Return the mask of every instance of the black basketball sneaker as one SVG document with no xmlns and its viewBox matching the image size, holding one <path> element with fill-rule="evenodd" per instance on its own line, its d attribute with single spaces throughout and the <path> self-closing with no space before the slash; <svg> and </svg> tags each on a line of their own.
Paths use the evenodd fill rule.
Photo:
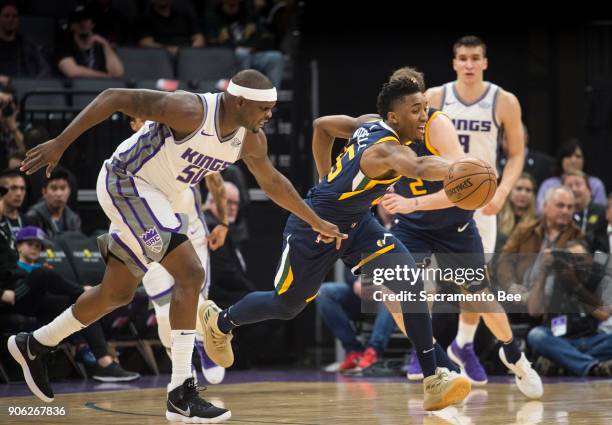
<svg viewBox="0 0 612 425">
<path fill-rule="evenodd" d="M 32 393 L 45 402 L 49 403 L 53 401 L 54 395 L 49 382 L 45 356 L 54 348 L 42 345 L 34 338 L 32 333 L 21 332 L 21 333 L 11 336 L 8 341 L 8 349 L 13 358 L 19 363 L 22 368 L 25 380 Z"/>
<path fill-rule="evenodd" d="M 166 418 L 170 421 L 189 423 L 218 423 L 227 420 L 232 416 L 229 410 L 217 407 L 199 397 L 197 387 L 193 378 L 187 378 L 183 384 L 168 393 Z"/>
</svg>

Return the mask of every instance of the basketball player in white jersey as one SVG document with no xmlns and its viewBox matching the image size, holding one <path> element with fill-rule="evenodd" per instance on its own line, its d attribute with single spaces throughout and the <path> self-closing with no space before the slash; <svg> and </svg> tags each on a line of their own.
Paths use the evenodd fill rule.
<svg viewBox="0 0 612 425">
<path fill-rule="evenodd" d="M 514 184 L 522 172 L 524 159 L 524 137 L 520 103 L 513 94 L 492 83 L 484 81 L 484 72 L 488 66 L 485 43 L 476 36 L 464 36 L 453 45 L 453 67 L 457 75 L 457 80 L 438 87 L 428 89 L 426 93 L 430 106 L 441 110 L 451 118 L 455 126 L 465 153 L 469 156 L 484 160 L 496 169 L 498 147 L 502 139 L 502 132 L 507 140 L 506 148 L 508 160 L 503 170 L 500 183 L 492 200 L 484 207 L 475 213 L 475 219 L 484 245 L 485 253 L 493 253 L 496 239 L 496 215 L 501 209 Z"/>
<path fill-rule="evenodd" d="M 505 147 L 508 160 L 502 172 L 501 179 L 496 192 L 490 203 L 475 212 L 474 219 L 481 237 L 485 253 L 494 253 L 497 229 L 496 215 L 501 209 L 509 193 L 522 172 L 524 160 L 524 137 L 520 103 L 513 94 L 492 83 L 484 81 L 484 72 L 487 68 L 486 46 L 480 38 L 473 36 L 463 36 L 453 46 L 453 68 L 457 75 L 457 80 L 428 90 L 426 94 L 431 106 L 441 110 L 452 119 L 464 150 L 468 156 L 482 159 L 496 169 L 498 146 L 502 139 L 502 132 L 507 141 Z M 460 348 L 472 343 L 480 318 L 479 313 L 460 313 L 458 333 L 455 341 Z M 475 368 L 484 370 L 478 363 Z M 478 362 L 477 356 L 470 356 Z"/>
<path fill-rule="evenodd" d="M 205 272 L 187 234 L 189 222 L 185 215 L 175 213 L 171 205 L 172 200 L 186 189 L 197 184 L 207 174 L 220 172 L 239 159 L 243 159 L 263 190 L 273 201 L 297 215 L 312 227 L 324 242 L 335 242 L 337 248 L 346 236 L 334 225 L 321 219 L 302 199 L 288 180 L 274 168 L 267 155 L 267 142 L 262 127 L 270 118 L 277 99 L 276 90 L 268 78 L 254 70 L 243 70 L 233 77 L 225 93 L 200 95 L 181 91 L 170 93 L 147 90 L 107 89 L 85 107 L 59 136 L 28 151 L 21 170 L 30 174 L 44 167 L 48 176 L 58 163 L 64 151 L 84 132 L 118 111 L 148 120 L 139 131 L 119 145 L 112 157 L 105 161 L 97 182 L 98 200 L 111 222 L 109 233 L 100 240 L 100 247 L 107 264 L 102 283 L 83 294 L 74 305 L 48 324 L 31 333 L 20 333 L 9 338 L 9 352 L 22 367 L 26 382 L 33 393 L 45 402 L 53 401 L 53 392 L 50 386 L 44 356 L 55 346 L 68 336 L 132 300 L 136 288 L 152 261 L 160 263 L 174 278 L 170 307 L 170 322 L 172 330 L 172 372 L 166 404 L 167 420 L 194 423 L 220 422 L 231 417 L 230 411 L 216 407 L 199 397 L 191 369 L 191 358 L 195 337 L 198 298 Z"/>
<path fill-rule="evenodd" d="M 209 232 L 202 214 L 202 201 L 198 186 L 193 186 L 185 190 L 182 196 L 177 196 L 172 205 L 175 212 L 186 214 L 189 220 L 188 236 L 204 268 L 205 279 L 198 300 L 198 307 L 207 299 L 210 287 L 210 269 L 209 248 L 214 251 L 224 244 L 229 224 L 227 214 L 225 188 L 223 179 L 219 173 L 205 175 L 204 180 L 205 184 L 215 203 L 220 217 L 219 224 Z M 146 273 L 143 277 L 142 282 L 154 308 L 158 329 L 159 337 L 171 360 L 171 331 L 169 310 L 174 279 L 159 263 L 151 263 Z M 224 379 L 225 369 L 215 364 L 207 356 L 203 347 L 203 330 L 200 322 L 196 322 L 195 344 L 200 360 L 203 376 L 210 384 L 218 384 Z M 131 119 L 130 126 L 134 132 L 138 132 L 146 122 L 136 117 Z"/>
</svg>

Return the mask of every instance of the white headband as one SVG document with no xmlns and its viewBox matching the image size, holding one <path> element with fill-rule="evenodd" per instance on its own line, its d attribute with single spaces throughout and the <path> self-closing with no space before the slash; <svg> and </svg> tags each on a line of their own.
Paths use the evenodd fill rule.
<svg viewBox="0 0 612 425">
<path fill-rule="evenodd" d="M 252 101 L 273 102 L 277 102 L 277 93 L 276 88 L 266 89 L 256 89 L 244 87 L 236 84 L 231 79 L 226 90 L 226 92 L 234 96 L 239 96 Z"/>
</svg>

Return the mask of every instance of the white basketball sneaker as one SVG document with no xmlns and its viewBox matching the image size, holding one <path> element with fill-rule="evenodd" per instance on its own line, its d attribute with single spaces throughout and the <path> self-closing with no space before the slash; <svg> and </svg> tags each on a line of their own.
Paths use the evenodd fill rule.
<svg viewBox="0 0 612 425">
<path fill-rule="evenodd" d="M 519 389 L 527 398 L 534 399 L 542 398 L 543 392 L 543 385 L 540 377 L 536 371 L 531 367 L 531 363 L 526 358 L 524 353 L 521 353 L 521 358 L 514 364 L 509 363 L 506 358 L 502 347 L 499 348 L 499 356 L 504 365 L 515 374 L 515 381 Z"/>
</svg>

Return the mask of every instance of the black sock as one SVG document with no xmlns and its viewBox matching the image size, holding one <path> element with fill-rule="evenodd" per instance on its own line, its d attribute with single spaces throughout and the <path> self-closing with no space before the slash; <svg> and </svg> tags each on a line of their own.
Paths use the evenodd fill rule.
<svg viewBox="0 0 612 425">
<path fill-rule="evenodd" d="M 411 340 L 423 372 L 424 378 L 435 374 L 436 362 L 435 349 L 432 342 L 432 334 L 430 317 L 428 313 L 403 313 L 404 325 L 408 336 Z"/>
<path fill-rule="evenodd" d="M 235 327 L 239 326 L 231 320 L 229 313 L 229 309 L 223 309 L 219 314 L 217 322 L 218 329 L 222 332 L 226 334 L 230 333 Z"/>
<path fill-rule="evenodd" d="M 458 373 L 460 372 L 459 368 L 450 360 L 445 350 L 441 347 L 439 343 L 436 342 L 434 345 L 434 349 L 437 366 L 446 368 L 450 370 L 450 371 L 454 371 Z"/>
<path fill-rule="evenodd" d="M 521 353 L 519 349 L 518 345 L 513 337 L 510 341 L 504 342 L 502 346 L 503 348 L 506 359 L 509 363 L 514 364 L 521 359 Z"/>
</svg>

